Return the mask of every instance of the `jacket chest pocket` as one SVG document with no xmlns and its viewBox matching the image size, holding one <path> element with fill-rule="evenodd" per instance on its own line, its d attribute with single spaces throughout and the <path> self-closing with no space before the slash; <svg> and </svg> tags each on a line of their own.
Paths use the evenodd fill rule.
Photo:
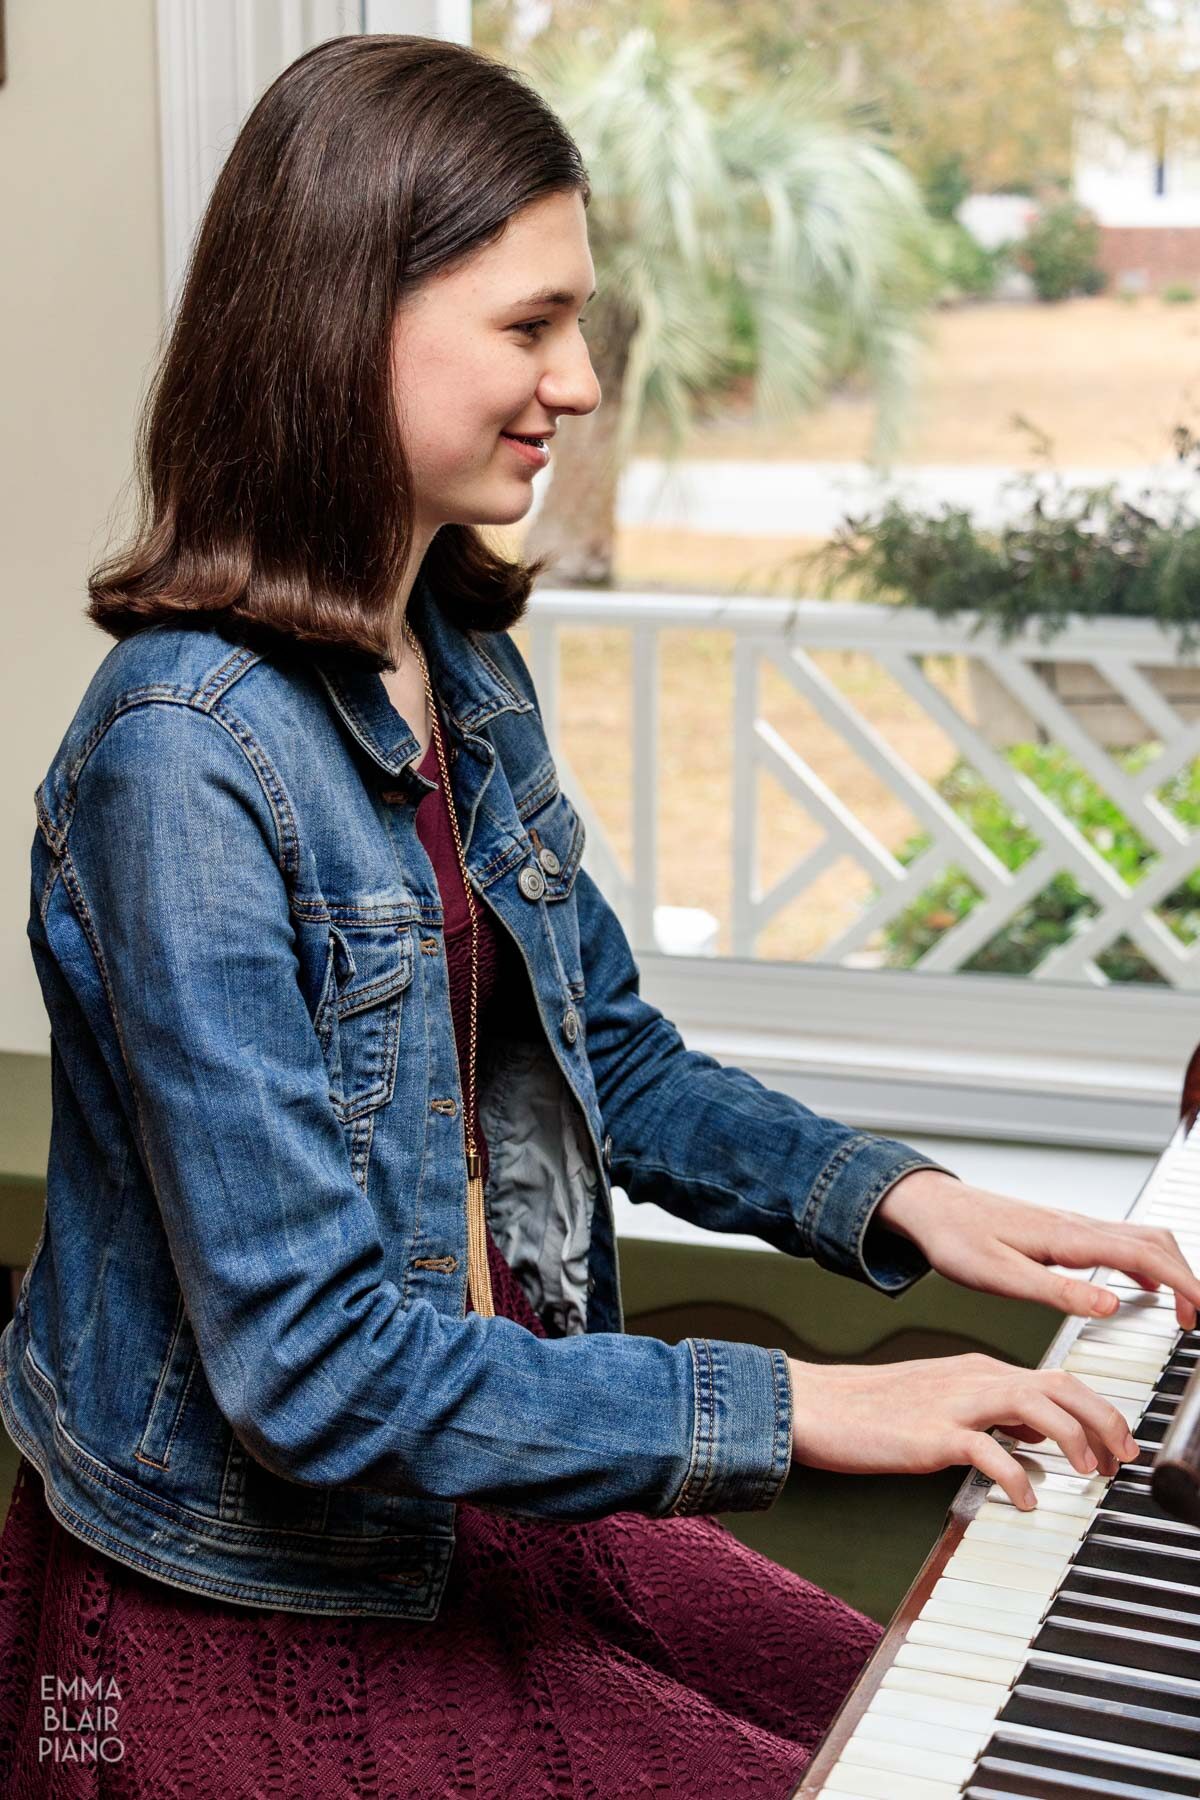
<svg viewBox="0 0 1200 1800">
<path fill-rule="evenodd" d="M 329 966 L 324 992 L 315 1023 L 328 1070 L 330 1098 L 341 1122 L 346 1125 L 376 1110 L 392 1098 L 396 1077 L 405 993 L 412 980 L 414 963 L 411 924 L 330 924 Z"/>
<path fill-rule="evenodd" d="M 576 999 L 585 993 L 578 922 L 573 889 L 585 842 L 585 830 L 582 819 L 561 789 L 547 802 L 524 817 L 522 823 L 531 844 L 541 881 L 539 897 L 546 902 L 547 921 L 568 988 Z"/>
</svg>

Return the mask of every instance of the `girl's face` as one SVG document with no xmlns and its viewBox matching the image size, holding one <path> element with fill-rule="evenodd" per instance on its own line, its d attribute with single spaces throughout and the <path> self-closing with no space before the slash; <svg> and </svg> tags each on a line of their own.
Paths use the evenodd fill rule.
<svg viewBox="0 0 1200 1800">
<path fill-rule="evenodd" d="M 416 527 L 428 539 L 443 523 L 506 524 L 520 519 L 531 505 L 534 477 L 540 466 L 505 438 L 504 432 L 539 437 L 554 431 L 562 414 L 590 414 L 602 396 L 579 323 L 596 281 L 587 242 L 585 208 L 577 191 L 545 195 L 510 218 L 500 238 L 455 270 L 431 277 L 398 308 L 393 335 L 393 389 L 415 484 Z"/>
</svg>

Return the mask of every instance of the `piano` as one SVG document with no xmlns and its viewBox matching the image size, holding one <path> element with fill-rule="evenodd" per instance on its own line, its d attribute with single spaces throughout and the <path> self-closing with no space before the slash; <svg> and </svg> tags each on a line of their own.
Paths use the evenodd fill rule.
<svg viewBox="0 0 1200 1800">
<path fill-rule="evenodd" d="M 1117 1291 L 1122 1305 L 1108 1318 L 1066 1318 L 1040 1366 L 1062 1366 L 1111 1400 L 1128 1421 L 1140 1454 L 1113 1476 L 1078 1474 L 1052 1439 L 1030 1444 L 995 1434 L 1028 1470 L 1039 1500 L 1036 1510 L 1022 1513 L 991 1478 L 975 1470 L 958 1491 L 941 1534 L 790 1799 L 847 1797 L 852 1800 L 1159 1800 L 1165 1795 L 1200 1797 L 1200 1374 L 1200 1332 L 1179 1329 L 1171 1291 L 1147 1292 L 1120 1272 L 1099 1270 L 1092 1279 Z M 1179 1123 L 1126 1217 L 1170 1228 L 1192 1267 L 1200 1266 L 1200 1047 L 1187 1068 Z"/>
</svg>

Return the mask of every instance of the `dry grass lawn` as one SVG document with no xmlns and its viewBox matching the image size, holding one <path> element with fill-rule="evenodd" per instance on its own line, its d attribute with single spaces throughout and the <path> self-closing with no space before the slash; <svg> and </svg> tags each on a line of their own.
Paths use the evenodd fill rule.
<svg viewBox="0 0 1200 1800">
<path fill-rule="evenodd" d="M 922 358 L 915 413 L 896 460 L 921 463 L 1030 464 L 1030 436 L 1013 423 L 1022 414 L 1051 438 L 1054 462 L 1124 466 L 1157 460 L 1169 452 L 1169 433 L 1178 422 L 1200 425 L 1200 303 L 1171 304 L 1149 295 L 1129 301 L 1101 295 L 1052 305 L 991 303 L 942 310 L 931 315 Z M 743 411 L 705 422 L 693 434 L 685 454 L 702 457 L 859 461 L 870 453 L 874 408 L 868 396 L 843 394 L 810 416 L 786 425 L 754 426 Z M 655 455 L 661 444 L 648 432 L 639 449 Z"/>
</svg>

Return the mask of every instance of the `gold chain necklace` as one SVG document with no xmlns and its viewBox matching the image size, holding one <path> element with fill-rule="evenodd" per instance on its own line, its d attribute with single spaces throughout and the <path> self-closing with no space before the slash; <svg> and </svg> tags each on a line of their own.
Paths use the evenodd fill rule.
<svg viewBox="0 0 1200 1800">
<path fill-rule="evenodd" d="M 482 1317 L 495 1317 L 488 1262 L 481 1158 L 474 1133 L 478 974 L 478 914 L 467 871 L 434 694 L 424 653 L 406 617 L 403 630 L 418 660 L 424 683 L 444 794 L 466 895 L 471 926 L 470 1001 L 467 1105 L 463 1111 L 467 1175 L 467 1232 L 468 1290 L 475 1312 Z"/>
</svg>

